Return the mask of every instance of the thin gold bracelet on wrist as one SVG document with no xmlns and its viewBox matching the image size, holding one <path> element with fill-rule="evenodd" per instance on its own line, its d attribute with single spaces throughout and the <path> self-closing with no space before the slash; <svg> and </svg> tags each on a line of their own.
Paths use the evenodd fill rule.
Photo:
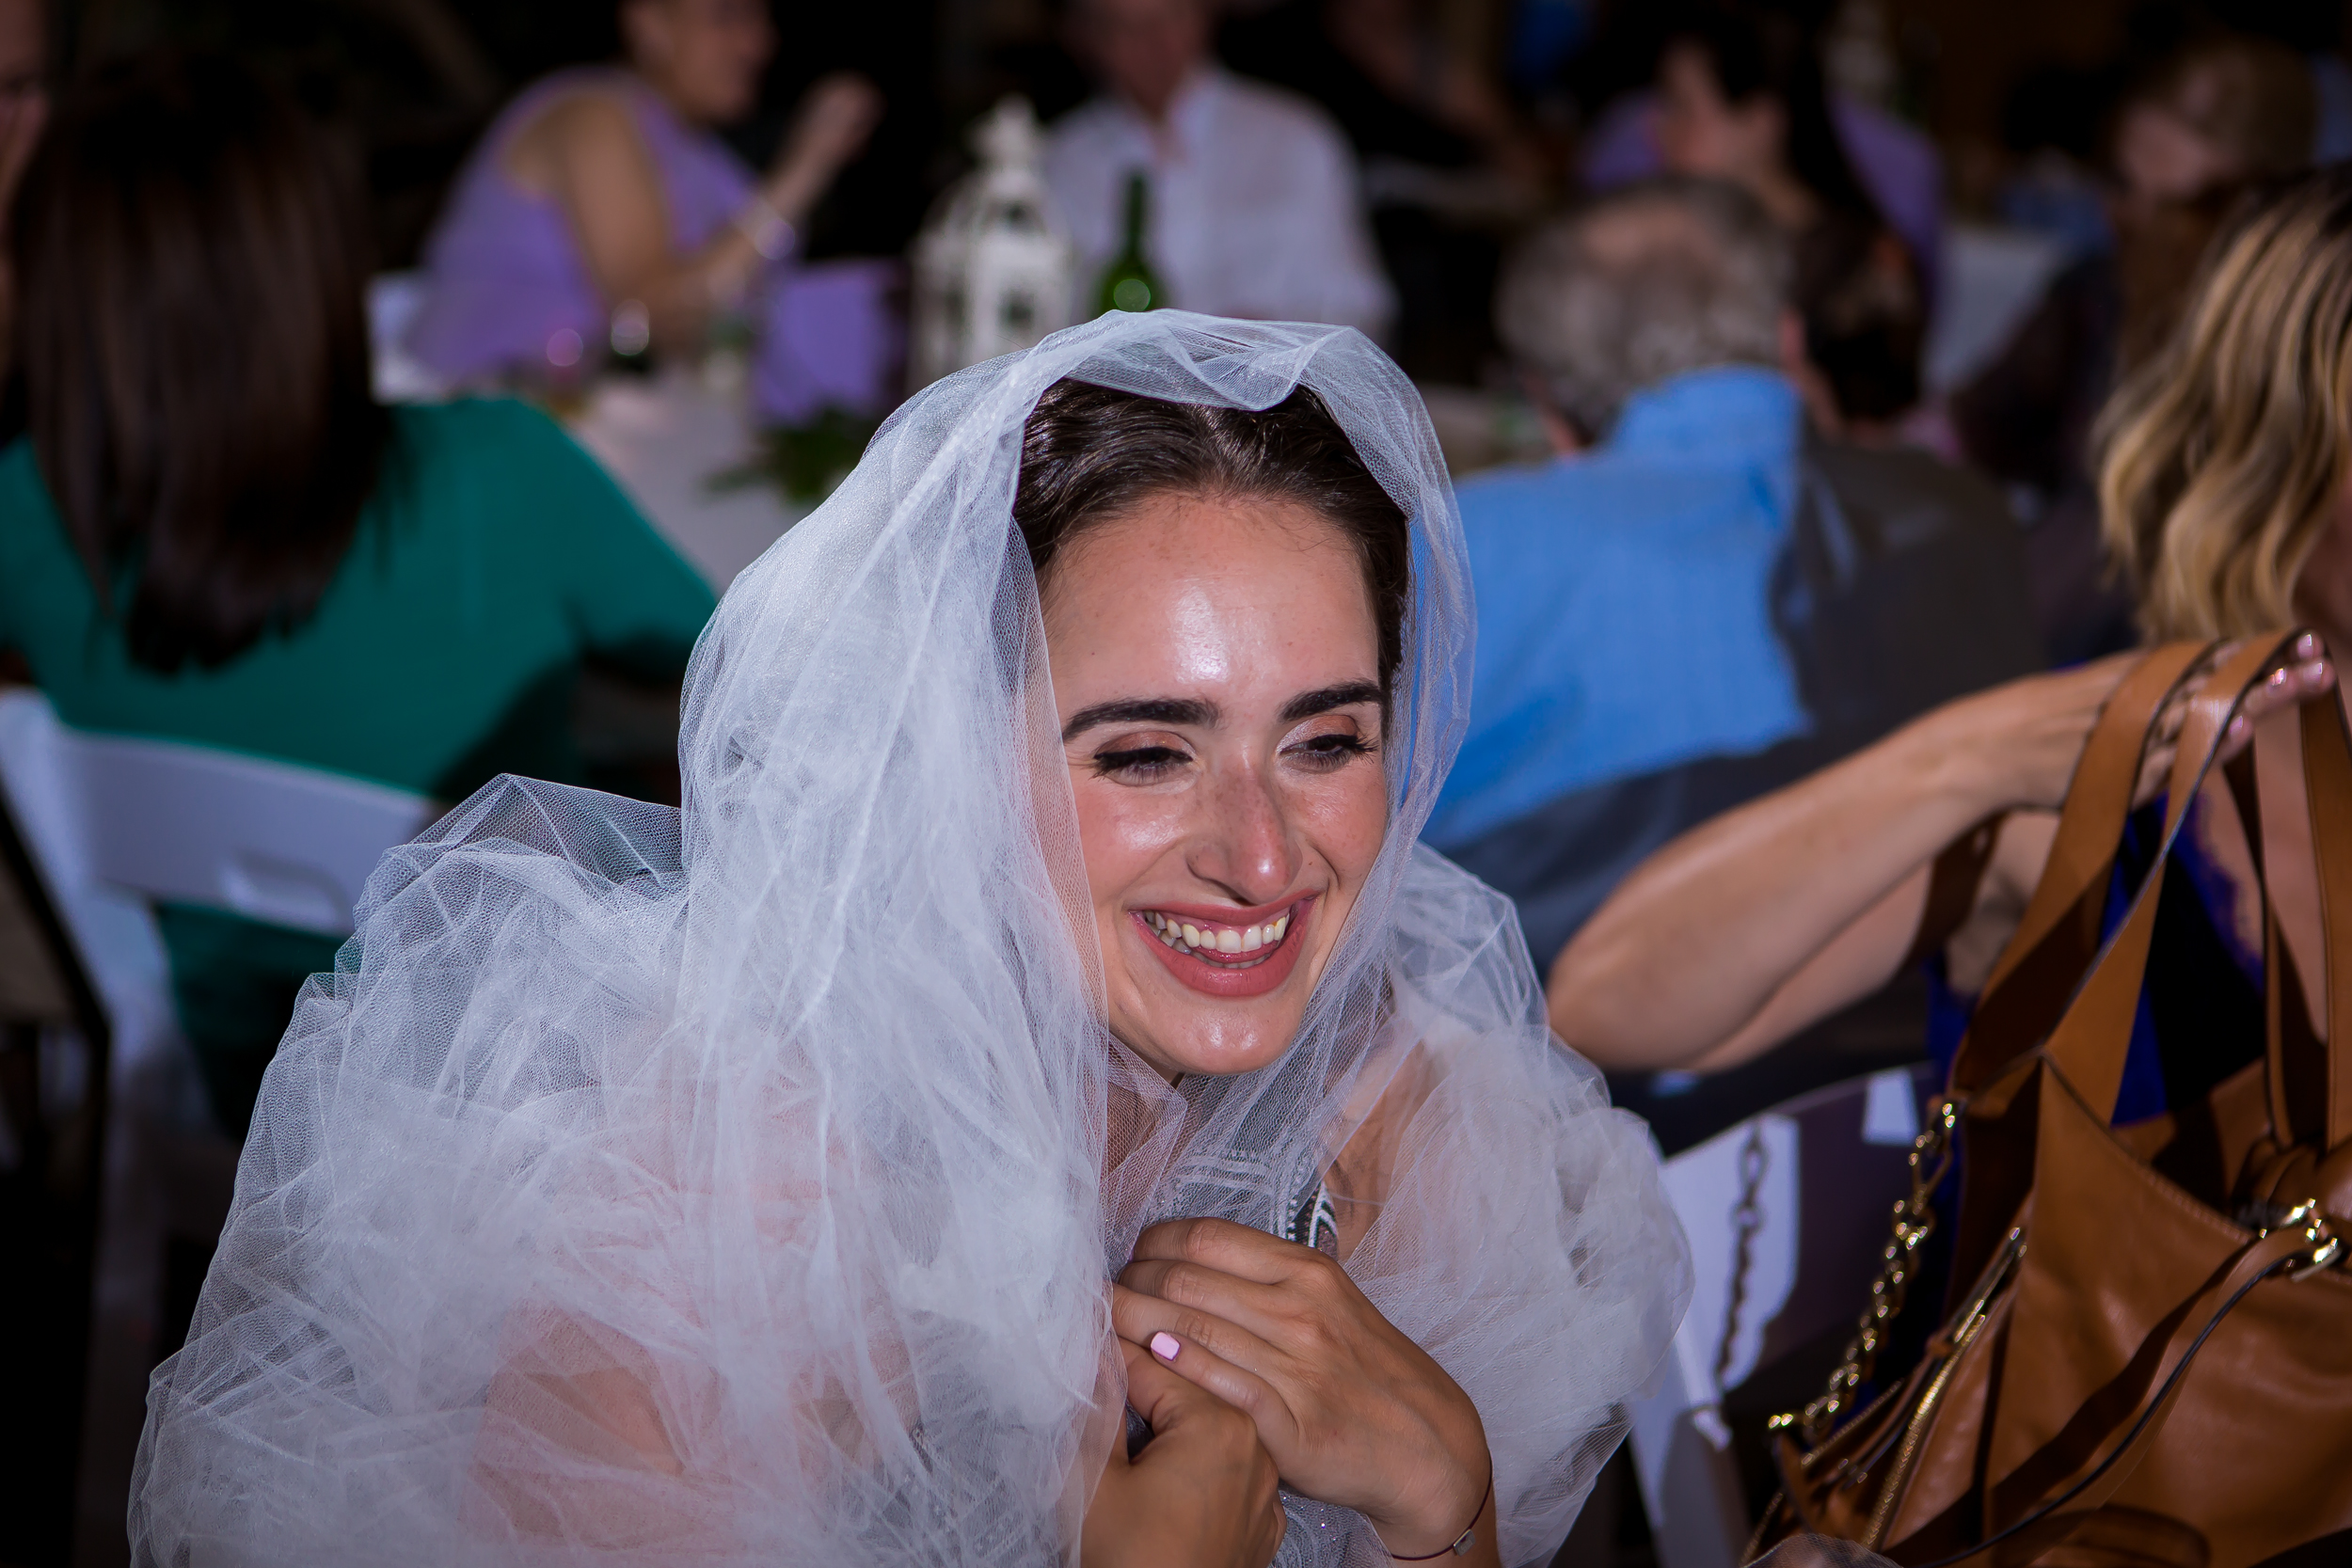
<svg viewBox="0 0 2352 1568">
<path fill-rule="evenodd" d="M 1410 1557 L 1400 1556 L 1392 1552 L 1389 1554 L 1393 1562 L 1430 1561 L 1449 1555 L 1457 1556 L 1467 1555 L 1476 1544 L 1475 1527 L 1492 1495 L 1493 1477 L 1490 1464 L 1490 1475 L 1470 1524 L 1449 1545 L 1432 1553 Z"/>
<path fill-rule="evenodd" d="M 745 238 L 763 260 L 772 263 L 785 260 L 796 249 L 798 235 L 795 227 L 762 192 L 755 191 L 730 219 L 732 226 Z"/>
</svg>

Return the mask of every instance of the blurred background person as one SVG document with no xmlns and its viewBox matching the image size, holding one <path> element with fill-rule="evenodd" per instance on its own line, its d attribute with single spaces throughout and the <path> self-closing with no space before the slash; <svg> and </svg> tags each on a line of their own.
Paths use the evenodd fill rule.
<svg viewBox="0 0 2352 1568">
<path fill-rule="evenodd" d="M 1045 161 L 1048 183 L 1079 247 L 1082 309 L 1091 310 L 1092 282 L 1122 250 L 1130 177 L 1141 172 L 1149 183 L 1144 242 L 1148 261 L 1177 308 L 1252 319 L 1313 321 L 1356 326 L 1378 339 L 1391 324 L 1395 298 L 1379 266 L 1365 220 L 1355 158 L 1327 117 L 1303 98 L 1233 75 L 1212 57 L 1210 0 L 1071 0 L 1067 24 L 1071 49 L 1098 80 L 1102 94 L 1054 124 Z"/>
<path fill-rule="evenodd" d="M 707 588 L 651 531 L 607 478 L 542 414 L 507 401 L 385 408 L 372 399 L 361 296 L 369 246 L 336 146 L 275 87 L 227 58 L 162 54 L 100 68 L 61 103 L 21 190 L 9 252 L 23 295 L 20 343 L 30 433 L 0 453 L 0 643 L 16 648 L 64 721 L 81 728 L 180 739 L 328 769 L 453 801 L 501 771 L 584 781 L 568 724 L 575 674 L 593 655 L 648 681 L 675 683 L 714 602 Z M 158 909 L 178 1010 L 220 1126 L 238 1136 L 303 977 L 331 966 L 336 942 L 202 909 Z"/>
<path fill-rule="evenodd" d="M 862 78 L 836 74 L 812 87 L 770 171 L 758 177 L 712 131 L 749 113 L 777 39 L 764 0 L 624 0 L 618 12 L 626 62 L 562 71 L 520 93 L 485 133 L 426 246 L 427 299 L 405 339 L 408 351 L 437 373 L 457 382 L 501 374 L 567 381 L 610 353 L 699 355 L 721 318 L 739 317 L 759 333 L 756 399 L 765 413 L 789 421 L 830 403 L 879 411 L 896 369 L 897 331 L 883 306 L 889 267 L 835 267 L 796 277 L 789 268 L 811 209 L 866 141 L 881 112 L 881 98 Z"/>
<path fill-rule="evenodd" d="M 2133 640 L 2131 599 L 2111 578 L 2101 546 L 2091 444 L 2092 420 L 2117 383 L 2168 338 L 2206 246 L 2235 203 L 2253 186 L 2302 167 L 2310 159 L 2317 123 L 2312 69 L 2305 60 L 2276 41 L 2209 29 L 2169 53 L 2126 90 L 2113 119 L 2110 159 L 2115 183 L 2106 209 L 2110 239 L 2060 272 L 1998 356 L 1952 394 L 1951 425 L 1966 458 L 2026 501 L 2033 523 L 2027 541 L 2039 620 L 2054 657 L 2076 660 L 2129 645 Z"/>
<path fill-rule="evenodd" d="M 1458 166 L 1475 161 L 1532 182 L 1545 177 L 1542 155 L 1490 62 L 1465 46 L 1458 23 L 1465 8 L 1407 0 L 1283 0 L 1270 8 L 1232 7 L 1217 38 L 1224 57 L 1249 75 L 1292 87 L 1327 108 L 1362 158 L 1386 157 L 1426 166 Z"/>
<path fill-rule="evenodd" d="M 49 109 L 46 0 L 0 0 L 0 377 L 5 377 L 10 362 L 14 294 L 13 277 L 5 261 L 5 245 L 15 192 L 44 128 Z M 20 420 L 19 410 L 0 408 L 0 441 L 14 434 Z"/>
<path fill-rule="evenodd" d="M 1397 293 L 1396 324 L 1388 346 L 1417 377 L 1474 385 L 1494 355 L 1490 301 L 1502 254 L 1560 192 L 1567 164 L 1556 138 L 1546 142 L 1495 69 L 1504 8 L 1457 0 L 1280 0 L 1272 6 L 1229 5 L 1216 39 L 1220 53 L 1236 71 L 1300 92 L 1327 111 L 1346 136 L 1363 171 L 1365 198 L 1382 267 Z"/>
<path fill-rule="evenodd" d="M 1943 238 L 1941 156 L 1924 134 L 1871 104 L 1831 95 L 1823 80 L 1818 30 L 1794 14 L 1764 5 L 1733 3 L 1697 8 L 1669 26 L 1651 91 L 1622 98 L 1597 124 L 1583 154 L 1584 178 L 1598 189 L 1658 170 L 1730 179 L 1745 186 L 1791 234 L 1801 236 L 1830 214 L 1878 220 L 1893 230 L 1931 293 Z"/>
<path fill-rule="evenodd" d="M 1803 336 L 1788 306 L 1790 241 L 1759 202 L 1730 182 L 1669 179 L 1612 193 L 1534 236 L 1505 275 L 1498 321 L 1563 455 L 1551 464 L 1466 480 L 1459 496 L 1479 598 L 1479 645 L 1469 734 L 1426 836 L 1516 899 L 1538 962 L 1547 962 L 1633 863 L 1685 828 L 1853 749 L 1935 703 L 2041 665 L 2027 615 L 2013 524 L 1990 487 L 1920 451 L 1878 451 L 1807 438 L 1804 399 L 1783 357 Z"/>
</svg>

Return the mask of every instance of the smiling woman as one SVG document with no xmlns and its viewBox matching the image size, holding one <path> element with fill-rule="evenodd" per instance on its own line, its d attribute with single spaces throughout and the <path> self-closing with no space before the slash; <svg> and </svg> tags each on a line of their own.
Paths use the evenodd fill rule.
<svg viewBox="0 0 2352 1568">
<path fill-rule="evenodd" d="M 1263 1067 L 1288 1046 L 1386 834 L 1388 809 L 1380 750 L 1409 590 L 1408 524 L 1311 390 L 1259 413 L 1154 400 L 1073 381 L 1050 388 L 1026 425 L 1014 514 L 1038 573 L 1055 696 L 1069 762 L 1115 1034 L 1166 1078 Z"/>
<path fill-rule="evenodd" d="M 1470 1564 L 1548 1560 L 1678 1320 L 1688 1270 L 1646 1138 L 1549 1034 L 1507 903 L 1415 843 L 1461 730 L 1470 626 L 1459 526 L 1437 446 L 1407 381 L 1357 333 L 1160 314 L 1110 317 L 933 386 L 894 418 L 840 491 L 734 585 L 695 657 L 681 738 L 683 814 L 513 780 L 488 789 L 380 870 L 335 975 L 314 982 L 263 1092 L 230 1224 L 186 1350 L 157 1372 L 133 1521 L 140 1551 L 171 1561 L 194 1542 L 246 1562 L 389 1561 L 1359 1564 L 1459 1554 Z"/>
</svg>

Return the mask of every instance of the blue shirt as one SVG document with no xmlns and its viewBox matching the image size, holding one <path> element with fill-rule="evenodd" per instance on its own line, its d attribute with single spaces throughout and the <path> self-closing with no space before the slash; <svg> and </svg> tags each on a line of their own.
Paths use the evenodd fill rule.
<svg viewBox="0 0 2352 1568">
<path fill-rule="evenodd" d="M 1469 843 L 1574 790 L 1715 754 L 1756 752 L 1808 729 L 1789 657 L 1772 626 L 1770 582 L 1795 513 L 1802 408 L 1796 390 L 1779 374 L 1756 366 L 1725 366 L 1688 372 L 1629 400 L 1610 440 L 1588 454 L 1470 480 L 1458 491 L 1478 610 L 1470 731 L 1424 835 L 1440 847 Z"/>
</svg>

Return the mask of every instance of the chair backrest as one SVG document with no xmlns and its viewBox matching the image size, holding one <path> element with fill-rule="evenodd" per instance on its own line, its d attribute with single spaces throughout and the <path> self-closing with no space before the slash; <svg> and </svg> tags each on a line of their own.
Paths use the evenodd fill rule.
<svg viewBox="0 0 2352 1568">
<path fill-rule="evenodd" d="M 59 726 L 58 750 L 65 779 L 80 799 L 87 864 L 95 877 L 154 899 L 213 908 L 278 925 L 330 936 L 352 932 L 354 905 L 385 851 L 408 840 L 441 813 L 429 798 L 324 771 L 179 742 L 91 734 Z"/>
<path fill-rule="evenodd" d="M 1886 1241 L 1892 1204 L 1908 1194 L 1908 1157 L 1919 1125 L 1919 1107 L 1937 1086 L 1933 1071 L 1924 1063 L 1836 1084 L 1775 1106 L 1664 1162 L 1664 1185 L 1692 1245 L 1694 1292 L 1656 1390 L 1634 1402 L 1629 1412 L 1635 1472 L 1651 1519 L 1661 1568 L 1733 1568 L 1742 1560 L 1750 1521 L 1721 1405 L 1725 1392 L 1859 1319 Z"/>
</svg>

